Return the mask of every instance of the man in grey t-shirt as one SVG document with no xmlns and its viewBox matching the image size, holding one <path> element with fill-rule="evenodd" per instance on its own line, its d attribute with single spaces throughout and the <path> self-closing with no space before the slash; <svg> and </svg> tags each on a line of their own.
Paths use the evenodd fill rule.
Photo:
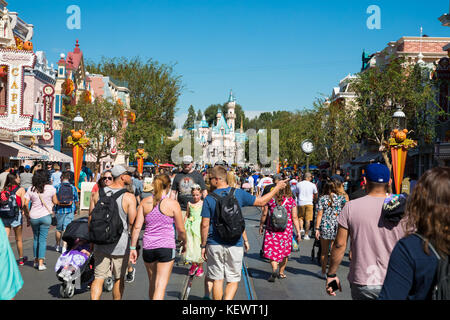
<svg viewBox="0 0 450 320">
<path fill-rule="evenodd" d="M 32 181 L 33 175 L 30 171 L 31 169 L 29 165 L 26 165 L 24 169 L 25 170 L 24 172 L 20 174 L 20 187 L 22 187 L 26 190 L 28 190 L 28 188 L 32 186 Z"/>
</svg>

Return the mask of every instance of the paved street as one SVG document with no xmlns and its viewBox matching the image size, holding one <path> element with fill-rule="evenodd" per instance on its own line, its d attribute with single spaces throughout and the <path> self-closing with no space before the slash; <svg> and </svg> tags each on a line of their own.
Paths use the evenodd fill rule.
<svg viewBox="0 0 450 320">
<path fill-rule="evenodd" d="M 270 264 L 261 260 L 259 254 L 263 238 L 258 234 L 259 218 L 259 210 L 255 208 L 244 208 L 244 213 L 246 220 L 246 226 L 251 248 L 245 256 L 245 263 L 249 276 L 248 282 L 243 276 L 235 300 L 248 300 L 252 299 L 263 300 L 322 300 L 351 299 L 349 286 L 346 279 L 349 264 L 347 254 L 338 272 L 343 284 L 343 292 L 336 297 L 328 297 L 324 290 L 325 281 L 315 276 L 319 268 L 316 262 L 312 262 L 310 257 L 313 240 L 303 241 L 300 252 L 293 253 L 286 269 L 287 278 L 282 280 L 277 279 L 275 283 L 270 283 L 266 280 L 270 274 Z M 54 252 L 54 227 L 52 227 L 48 239 L 47 264 L 48 270 L 40 272 L 32 268 L 32 233 L 26 227 L 24 233 L 25 237 L 24 244 L 25 255 L 31 259 L 21 269 L 24 285 L 15 299 L 20 300 L 46 300 L 61 299 L 59 293 L 59 282 L 54 271 L 54 265 L 60 253 Z M 125 284 L 124 300 L 148 300 L 148 277 L 141 257 L 136 267 L 136 281 Z M 185 282 L 189 266 L 181 265 L 175 265 L 172 274 L 166 293 L 166 300 L 178 300 Z M 204 278 L 194 278 L 189 300 L 197 300 L 202 298 L 204 294 L 203 283 Z M 71 300 L 86 300 L 90 298 L 89 290 L 85 288 L 77 292 Z M 108 300 L 112 299 L 112 293 L 104 293 L 101 299 Z M 17 257 L 16 247 L 12 236 L 11 244 Z"/>
</svg>

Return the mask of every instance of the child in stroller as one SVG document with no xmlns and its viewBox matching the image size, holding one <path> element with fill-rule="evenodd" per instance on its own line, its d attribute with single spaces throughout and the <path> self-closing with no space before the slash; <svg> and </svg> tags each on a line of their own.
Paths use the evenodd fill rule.
<svg viewBox="0 0 450 320">
<path fill-rule="evenodd" d="M 68 225 L 62 239 L 67 243 L 67 251 L 62 254 L 58 259 L 55 266 L 55 270 L 57 277 L 62 283 L 60 290 L 61 296 L 64 297 L 70 298 L 75 294 L 75 289 L 81 289 L 81 284 L 92 282 L 94 272 L 92 256 L 90 251 L 90 247 L 88 229 L 88 218 L 81 218 L 72 222 Z"/>
</svg>

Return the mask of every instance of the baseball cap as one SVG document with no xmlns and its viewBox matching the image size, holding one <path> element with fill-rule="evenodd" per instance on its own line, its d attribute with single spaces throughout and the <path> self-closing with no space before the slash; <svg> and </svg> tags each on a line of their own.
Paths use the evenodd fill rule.
<svg viewBox="0 0 450 320">
<path fill-rule="evenodd" d="M 273 175 L 273 180 L 277 180 L 278 181 L 282 180 L 282 175 L 280 174 L 277 174 Z"/>
<path fill-rule="evenodd" d="M 380 163 L 375 163 L 367 165 L 365 175 L 368 181 L 380 183 L 388 183 L 390 179 L 390 172 L 387 166 Z"/>
<path fill-rule="evenodd" d="M 183 157 L 183 164 L 189 164 L 193 162 L 193 160 L 192 156 L 188 155 L 187 155 Z"/>
<path fill-rule="evenodd" d="M 120 165 L 116 165 L 111 169 L 111 173 L 114 178 L 116 178 L 124 174 L 130 174 L 134 173 L 136 169 L 132 167 L 127 167 Z"/>
<path fill-rule="evenodd" d="M 27 170 L 31 169 L 30 165 L 25 165 L 24 169 L 25 168 Z"/>
</svg>

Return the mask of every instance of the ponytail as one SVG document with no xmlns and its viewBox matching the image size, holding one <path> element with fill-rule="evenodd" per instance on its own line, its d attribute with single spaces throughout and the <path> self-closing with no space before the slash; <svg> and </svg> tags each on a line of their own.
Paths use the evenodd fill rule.
<svg viewBox="0 0 450 320">
<path fill-rule="evenodd" d="M 163 192 L 170 186 L 171 182 L 170 177 L 166 174 L 161 174 L 156 176 L 153 180 L 154 196 L 155 200 L 155 204 L 159 202 L 161 200 Z"/>
</svg>

